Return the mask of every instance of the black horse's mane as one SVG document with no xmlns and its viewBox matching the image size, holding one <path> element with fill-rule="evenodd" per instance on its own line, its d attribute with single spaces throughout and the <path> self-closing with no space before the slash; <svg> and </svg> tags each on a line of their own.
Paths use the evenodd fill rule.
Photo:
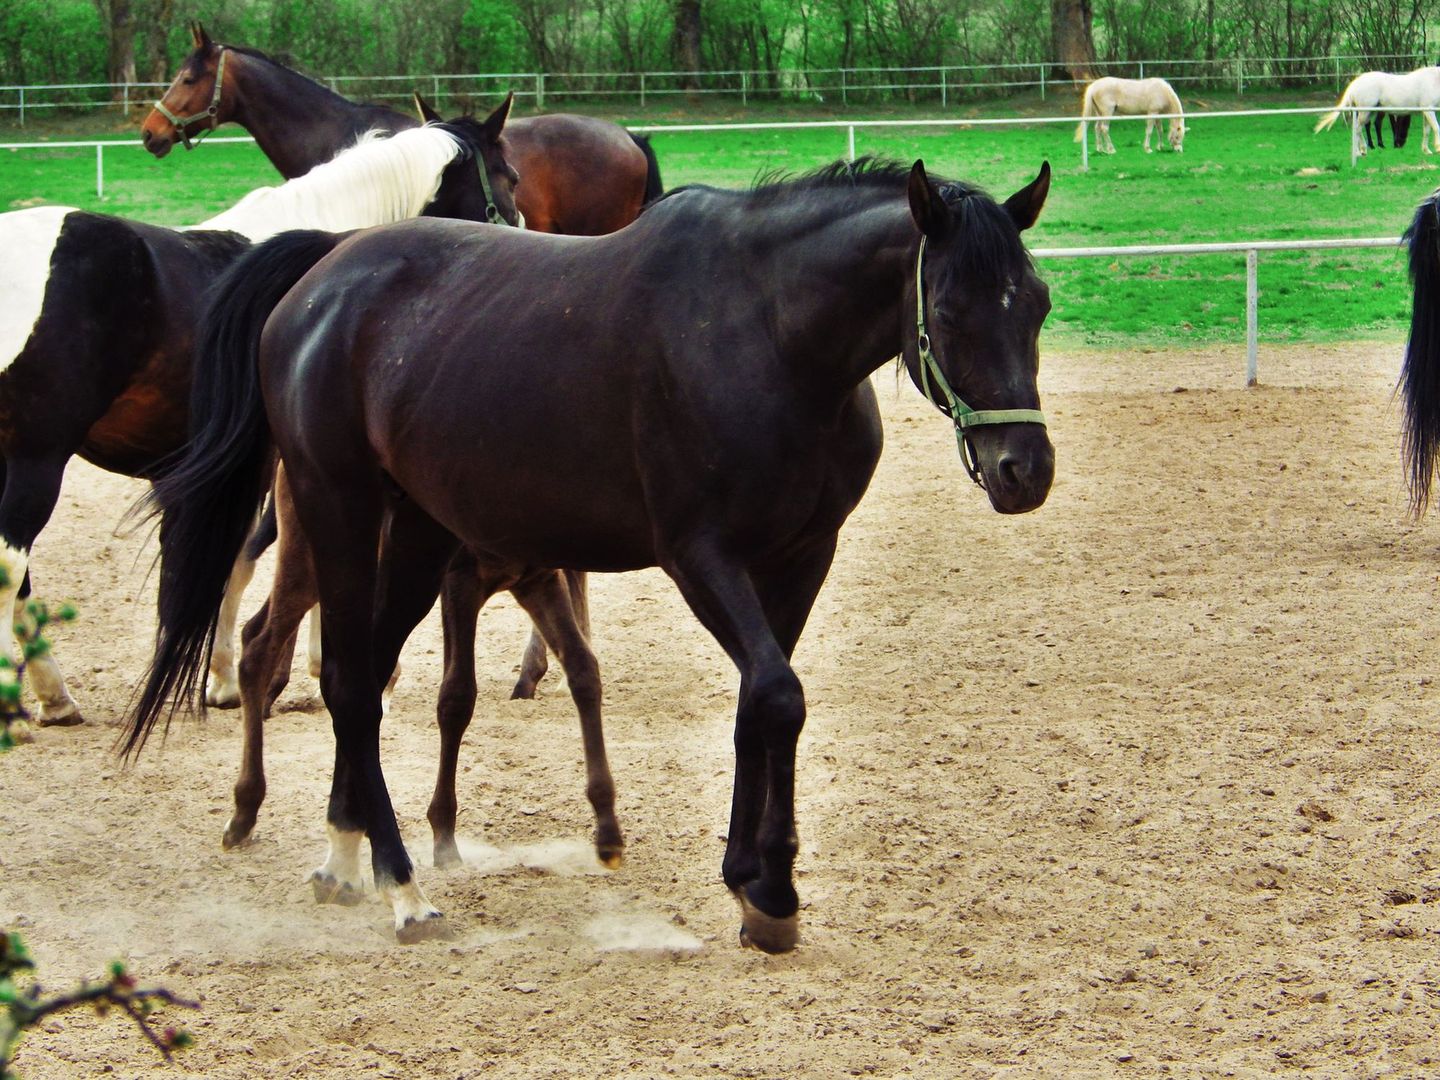
<svg viewBox="0 0 1440 1080">
<path fill-rule="evenodd" d="M 965 238 L 945 264 L 944 277 L 957 276 L 969 281 L 991 284 L 1017 279 L 1032 265 L 1010 217 L 983 189 L 965 182 L 931 177 L 951 212 L 956 229 Z M 906 183 L 913 167 L 891 159 L 864 156 L 852 162 L 842 159 L 798 176 L 775 171 L 761 174 L 749 189 L 735 190 L 688 184 L 665 192 L 655 204 L 684 191 L 696 190 L 731 196 L 759 209 L 784 203 L 810 192 L 842 190 L 892 192 Z"/>
</svg>

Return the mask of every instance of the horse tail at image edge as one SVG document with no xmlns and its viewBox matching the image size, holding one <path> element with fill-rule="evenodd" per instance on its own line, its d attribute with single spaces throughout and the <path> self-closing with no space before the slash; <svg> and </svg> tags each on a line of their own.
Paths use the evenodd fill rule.
<svg viewBox="0 0 1440 1080">
<path fill-rule="evenodd" d="M 160 515 L 160 572 L 156 645 L 151 664 L 128 719 L 120 750 L 128 756 L 139 751 L 163 712 L 167 722 L 177 709 L 204 708 L 197 692 L 208 663 L 226 583 L 268 489 L 272 442 L 261 391 L 257 358 L 261 333 L 271 311 L 308 270 L 338 244 L 342 236 L 320 231 L 291 231 L 250 249 L 216 282 L 200 323 L 190 404 L 191 439 L 183 454 L 154 478 L 154 490 L 146 500 L 149 511 Z"/>
<path fill-rule="evenodd" d="M 1440 453 L 1440 191 L 1436 191 L 1421 203 L 1402 240 L 1409 248 L 1409 271 L 1413 291 L 1411 325 L 1401 369 L 1400 392 L 1403 403 L 1402 448 L 1408 479 L 1412 512 L 1422 515 L 1428 503 L 1434 473 Z"/>
</svg>

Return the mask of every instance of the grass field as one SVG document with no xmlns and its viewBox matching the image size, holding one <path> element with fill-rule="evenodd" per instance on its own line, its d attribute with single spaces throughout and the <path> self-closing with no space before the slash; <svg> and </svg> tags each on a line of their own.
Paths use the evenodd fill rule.
<svg viewBox="0 0 1440 1080">
<path fill-rule="evenodd" d="M 1407 148 L 1376 153 L 1350 168 L 1348 134 L 1338 129 L 1312 136 L 1313 116 L 1208 119 L 1192 112 L 1184 155 L 1141 152 L 1142 125 L 1132 121 L 1114 124 L 1115 157 L 1090 154 L 1090 170 L 1082 173 L 1073 125 L 954 129 L 879 128 L 857 130 L 857 151 L 903 159 L 923 158 L 932 173 L 973 180 L 1002 197 L 1032 178 L 1043 159 L 1056 170 L 1050 201 L 1029 242 L 1036 247 L 1360 236 L 1399 236 L 1418 200 L 1436 186 L 1440 165 L 1419 152 L 1419 123 Z M 1187 342 L 1239 341 L 1244 333 L 1244 256 L 1051 260 L 1040 267 L 1055 300 L 1048 335 L 1098 345 L 1182 346 Z M 194 223 L 221 210 L 254 187 L 278 182 L 276 175 L 254 146 L 214 144 L 154 162 L 132 138 L 105 153 L 106 199 L 96 201 L 94 150 L 16 150 L 0 152 L 0 210 L 54 202 L 167 224 Z M 1401 251 L 1263 254 L 1260 265 L 1261 341 L 1324 341 L 1403 337 L 1409 298 Z M 656 134 L 654 143 L 667 187 L 690 182 L 743 187 L 763 172 L 801 172 L 845 155 L 847 133 L 840 129 Z M 976 109 L 974 115 L 1066 114 L 1074 102 L 1056 99 Z M 687 118 L 672 112 L 619 118 L 634 123 L 677 123 Z M 1327 104 L 1324 95 L 1263 101 L 1269 106 Z M 1206 97 L 1209 108 L 1257 107 L 1262 102 Z M 834 118 L 820 113 L 785 112 L 785 118 Z"/>
</svg>

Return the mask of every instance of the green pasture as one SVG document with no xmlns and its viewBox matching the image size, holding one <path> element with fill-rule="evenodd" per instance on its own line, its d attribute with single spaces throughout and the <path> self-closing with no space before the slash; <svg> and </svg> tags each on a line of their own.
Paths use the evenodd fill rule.
<svg viewBox="0 0 1440 1080">
<path fill-rule="evenodd" d="M 1313 116 L 1210 119 L 1192 113 L 1184 154 L 1141 152 L 1142 122 L 1116 121 L 1112 129 L 1117 155 L 1090 154 L 1090 170 L 1082 173 L 1073 124 L 1005 128 L 861 128 L 856 131 L 856 153 L 924 161 L 933 174 L 976 181 L 1001 198 L 1029 180 L 1047 159 L 1055 172 L 1049 205 L 1028 240 L 1035 247 L 1400 235 L 1416 203 L 1440 182 L 1440 163 L 1419 153 L 1419 122 L 1406 149 L 1375 152 L 1351 169 L 1347 133 L 1340 129 L 1312 136 Z M 1186 343 L 1243 340 L 1244 256 L 1048 259 L 1040 265 L 1055 302 L 1047 333 L 1055 338 L 1104 345 L 1182 346 Z M 252 188 L 280 181 L 254 146 L 211 143 L 155 162 L 135 141 L 105 150 L 105 200 L 96 201 L 94 150 L 0 150 L 0 210 L 55 202 L 166 224 L 192 224 L 227 207 Z M 1401 338 L 1407 318 L 1408 293 L 1402 251 L 1394 250 L 1261 254 L 1261 342 Z M 762 174 L 802 172 L 846 155 L 847 131 L 839 128 L 654 134 L 653 141 L 667 187 L 691 182 L 743 187 Z"/>
</svg>

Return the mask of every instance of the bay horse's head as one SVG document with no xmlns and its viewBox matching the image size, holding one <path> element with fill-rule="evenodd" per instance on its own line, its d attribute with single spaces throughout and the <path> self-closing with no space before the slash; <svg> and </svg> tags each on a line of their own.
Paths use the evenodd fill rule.
<svg viewBox="0 0 1440 1080">
<path fill-rule="evenodd" d="M 190 27 L 195 47 L 182 63 L 179 73 L 143 123 L 141 131 L 142 144 L 157 158 L 163 158 L 178 140 L 190 149 L 195 141 L 229 119 L 231 110 L 225 91 L 225 66 L 228 50 L 211 39 L 200 23 L 192 22 Z"/>
<path fill-rule="evenodd" d="M 458 139 L 466 151 L 445 169 L 437 193 L 425 211 L 425 216 L 449 217 L 523 227 L 523 222 L 515 203 L 514 193 L 520 177 L 507 160 L 507 147 L 503 133 L 514 99 L 513 91 L 483 122 L 467 115 L 437 124 Z"/>
<path fill-rule="evenodd" d="M 1047 287 L 1037 276 L 1019 235 L 1036 221 L 1049 191 L 1050 169 L 1046 162 L 1035 180 L 999 205 L 981 191 L 961 184 L 935 185 L 918 160 L 909 174 L 908 193 L 911 216 L 922 235 L 915 267 L 914 345 L 908 335 L 903 360 L 921 392 L 955 422 L 963 460 L 998 512 L 1017 513 L 1035 509 L 1045 501 L 1053 478 L 1054 454 L 1038 404 L 1038 333 L 1051 307 Z"/>
</svg>

